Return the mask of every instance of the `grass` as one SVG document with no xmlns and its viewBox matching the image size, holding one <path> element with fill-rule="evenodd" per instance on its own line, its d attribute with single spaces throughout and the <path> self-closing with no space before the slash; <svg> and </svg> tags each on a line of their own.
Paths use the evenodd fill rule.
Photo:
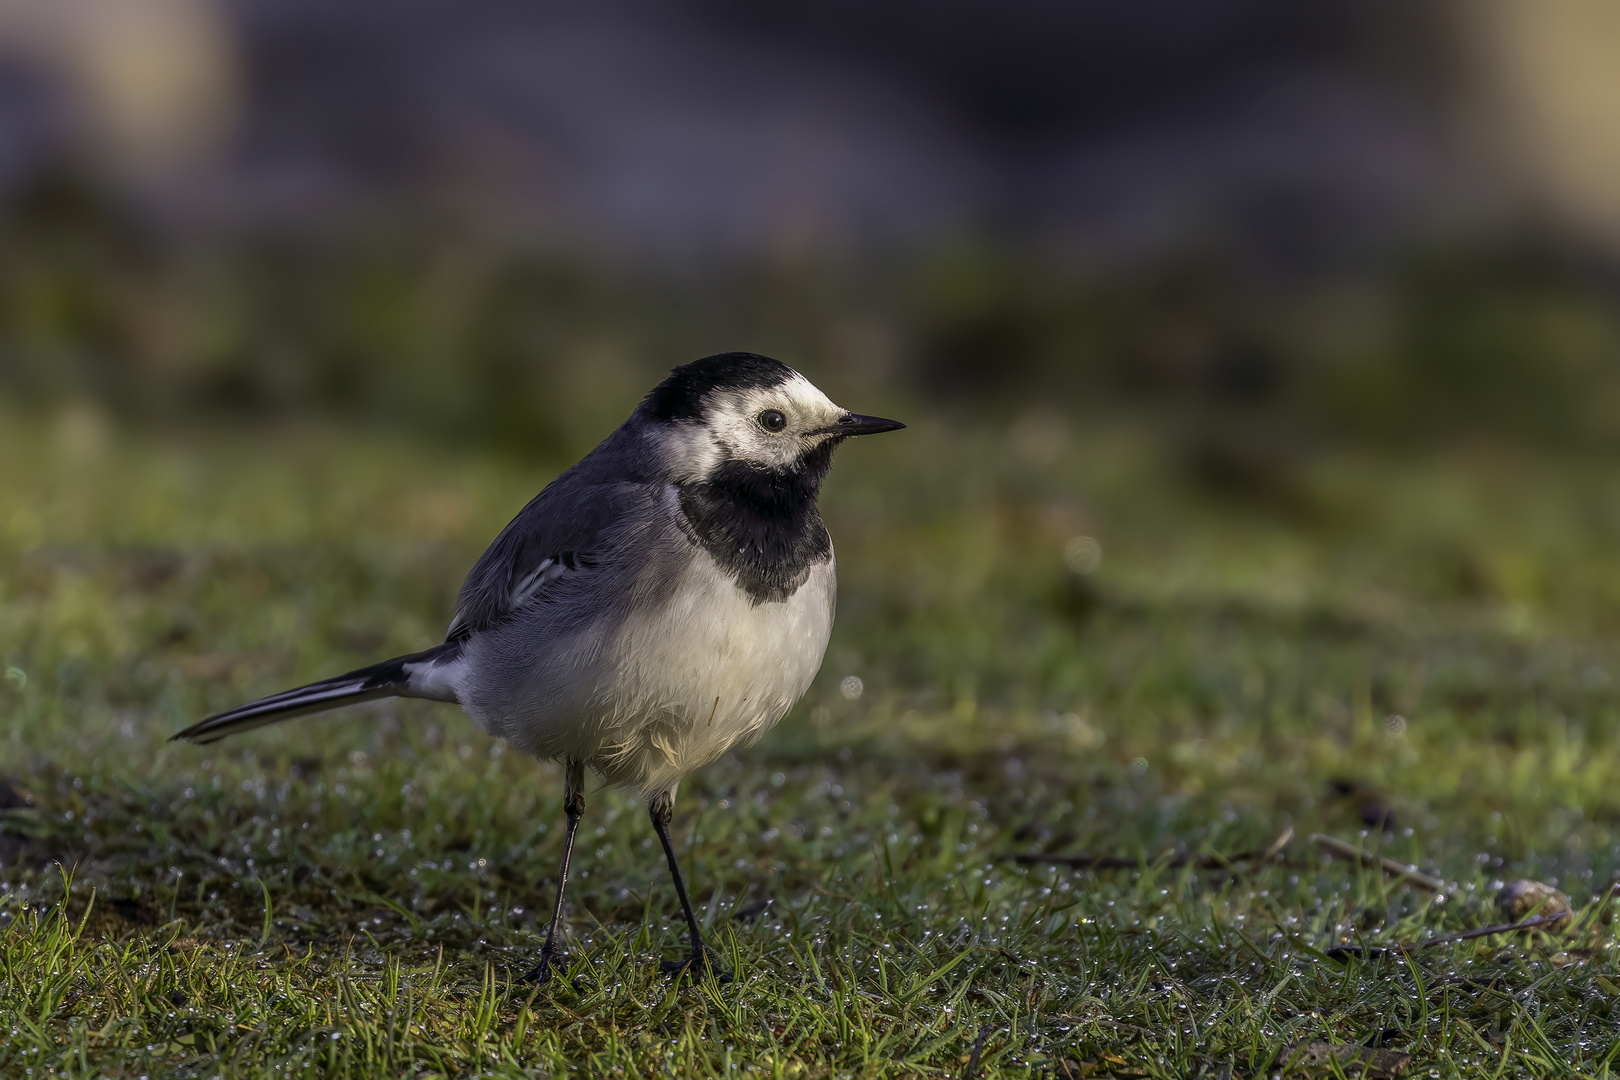
<svg viewBox="0 0 1620 1080">
<path fill-rule="evenodd" d="M 824 501 L 843 576 L 838 627 L 821 678 L 781 728 L 687 781 L 677 807 L 677 845 L 703 918 L 736 981 L 675 985 L 655 970 L 684 947 L 683 926 L 641 807 L 610 791 L 591 791 L 568 909 L 569 975 L 538 994 L 513 980 L 533 962 L 559 856 L 561 772 L 506 752 L 451 709 L 407 701 L 303 720 L 201 749 L 165 738 L 209 710 L 437 640 L 466 566 L 549 472 L 509 460 L 315 428 L 155 437 L 110 431 L 89 412 L 0 425 L 0 801 L 0 881 L 0 1076 L 762 1075 L 1255 1077 L 1281 1071 L 1280 1050 L 1298 1041 L 1373 1042 L 1410 1055 L 1415 1076 L 1612 1076 L 1620 1059 L 1614 1011 L 1620 988 L 1611 923 L 1597 912 L 1568 940 L 1492 937 L 1341 964 L 1325 956 L 1337 945 L 1408 943 L 1501 921 L 1492 902 L 1503 879 L 1539 877 L 1589 906 L 1620 872 L 1620 735 L 1614 687 L 1620 619 L 1620 480 L 1607 465 L 1473 446 L 1398 459 L 1330 454 L 1215 483 L 1150 428 L 1066 425 L 1048 417 L 962 431 L 903 407 L 912 430 L 843 452 Z M 1302 839 L 1313 830 L 1361 842 L 1443 877 L 1445 899 L 1323 855 Z M 1289 824 L 1300 837 L 1268 864 L 1208 870 L 1172 867 L 1162 854 L 1261 848 Z M 999 855 L 1043 850 L 1139 857 L 1136 870 L 1014 866 Z"/>
</svg>

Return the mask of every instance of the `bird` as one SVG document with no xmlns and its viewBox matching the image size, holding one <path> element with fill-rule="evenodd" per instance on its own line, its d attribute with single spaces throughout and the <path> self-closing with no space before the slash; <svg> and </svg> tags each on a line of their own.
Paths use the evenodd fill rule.
<svg viewBox="0 0 1620 1080">
<path fill-rule="evenodd" d="M 599 445 L 542 489 L 500 532 L 467 574 L 443 643 L 213 714 L 172 737 L 201 745 L 279 721 L 385 697 L 421 698 L 457 704 L 483 731 L 538 759 L 563 765 L 565 833 L 555 902 L 537 962 L 524 979 L 545 984 L 564 955 L 559 930 L 575 834 L 585 810 L 585 770 L 644 799 L 689 930 L 690 956 L 660 963 L 664 973 L 728 979 L 702 937 L 668 832 L 680 781 L 733 748 L 760 739 L 805 694 L 822 663 L 836 611 L 834 545 L 818 510 L 818 497 L 836 451 L 848 438 L 903 429 L 901 422 L 844 410 L 788 364 L 754 353 L 729 351 L 675 367 Z"/>
</svg>

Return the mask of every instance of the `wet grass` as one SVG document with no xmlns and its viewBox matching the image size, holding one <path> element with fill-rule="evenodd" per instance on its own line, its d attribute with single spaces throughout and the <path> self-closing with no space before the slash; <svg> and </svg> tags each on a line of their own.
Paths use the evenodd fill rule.
<svg viewBox="0 0 1620 1080">
<path fill-rule="evenodd" d="M 1283 1047 L 1312 1039 L 1409 1053 L 1413 1076 L 1609 1076 L 1617 1060 L 1614 930 L 1596 903 L 1620 869 L 1620 735 L 1614 686 L 1620 618 L 1620 480 L 1608 466 L 1477 447 L 1399 460 L 1329 455 L 1235 472 L 1128 425 L 1081 431 L 1048 417 L 954 434 L 942 420 L 843 453 L 825 500 L 843 581 L 838 628 L 821 677 L 803 704 L 768 738 L 690 779 L 676 808 L 677 847 L 731 984 L 673 984 L 655 968 L 684 947 L 683 928 L 642 808 L 609 791 L 591 791 L 568 912 L 568 975 L 537 994 L 514 979 L 533 963 L 559 855 L 561 776 L 480 735 L 458 712 L 424 703 L 380 704 L 193 748 L 164 739 L 209 710 L 437 640 L 465 566 L 549 472 L 507 460 L 314 429 L 136 438 L 75 413 L 46 424 L 12 416 L 0 430 L 0 776 L 0 1075 L 15 1076 L 767 1075 L 1258 1076 L 1280 1071 Z M 1329 948 L 1408 943 L 1502 921 L 1492 902 L 1502 881 L 1524 875 L 1557 884 L 1584 914 L 1559 939 L 1494 937 L 1335 962 Z M 1304 837 L 1325 831 L 1418 865 L 1448 883 L 1441 897 L 1321 854 Z M 1198 869 L 1166 856 L 1262 849 L 1289 824 L 1297 838 L 1270 862 Z M 1138 857 L 1135 870 L 1011 865 L 1012 851 Z"/>
</svg>

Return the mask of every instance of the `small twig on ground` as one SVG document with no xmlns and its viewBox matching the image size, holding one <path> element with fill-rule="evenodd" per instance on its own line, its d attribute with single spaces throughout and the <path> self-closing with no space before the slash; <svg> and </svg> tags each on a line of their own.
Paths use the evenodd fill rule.
<svg viewBox="0 0 1620 1080">
<path fill-rule="evenodd" d="M 1025 865 L 1057 865 L 1080 869 L 1136 869 L 1144 866 L 1173 868 L 1190 867 L 1202 869 L 1223 869 L 1240 862 L 1267 862 L 1281 852 L 1293 838 L 1294 830 L 1290 825 L 1267 847 L 1228 855 L 1214 854 L 1174 853 L 1150 859 L 1085 854 L 1073 855 L 1052 855 L 1037 853 L 1018 853 L 1001 855 L 998 859 Z"/>
<path fill-rule="evenodd" d="M 1412 945 L 1399 943 L 1386 947 L 1339 946 L 1326 950 L 1325 956 L 1340 962 L 1352 955 L 1370 959 L 1384 955 L 1391 948 L 1407 951 L 1431 948 L 1486 936 L 1523 931 L 1572 917 L 1571 912 L 1559 912 L 1546 915 L 1537 915 L 1517 923 L 1493 925 L 1426 940 Z"/>
<path fill-rule="evenodd" d="M 1521 931 L 1548 924 L 1572 917 L 1572 913 L 1566 911 L 1543 915 L 1536 915 L 1517 923 L 1494 925 L 1435 938 L 1420 943 L 1419 948 L 1429 948 L 1465 940 L 1497 934 Z"/>
<path fill-rule="evenodd" d="M 1394 877 L 1407 880 L 1420 887 L 1436 894 L 1445 894 L 1447 889 L 1444 881 L 1419 871 L 1415 866 L 1401 863 L 1396 860 L 1366 851 L 1353 844 L 1325 834 L 1312 834 L 1309 839 L 1316 846 L 1332 854 L 1365 866 L 1378 868 Z"/>
</svg>

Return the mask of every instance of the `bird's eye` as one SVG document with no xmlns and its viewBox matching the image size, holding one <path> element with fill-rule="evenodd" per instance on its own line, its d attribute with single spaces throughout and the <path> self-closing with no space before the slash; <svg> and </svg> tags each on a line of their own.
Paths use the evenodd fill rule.
<svg viewBox="0 0 1620 1080">
<path fill-rule="evenodd" d="M 758 422 L 766 431 L 779 432 L 785 428 L 787 419 L 782 412 L 773 409 L 766 410 L 759 415 Z"/>
</svg>

